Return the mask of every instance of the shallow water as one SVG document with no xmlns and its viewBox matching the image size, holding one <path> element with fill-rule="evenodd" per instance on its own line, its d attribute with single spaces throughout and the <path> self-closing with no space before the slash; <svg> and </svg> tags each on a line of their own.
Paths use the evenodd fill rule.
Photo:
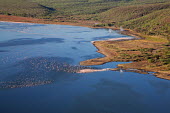
<svg viewBox="0 0 170 113">
<path fill-rule="evenodd" d="M 114 68 L 118 64 L 124 62 L 113 62 L 98 66 L 93 66 L 85 67 L 79 66 L 79 62 L 89 59 L 104 56 L 96 52 L 97 50 L 91 43 L 91 41 L 98 40 L 103 40 L 111 38 L 115 38 L 130 37 L 119 34 L 115 31 L 110 32 L 108 29 L 93 29 L 84 27 L 61 25 L 46 25 L 40 24 L 16 23 L 0 22 L 0 113 L 75 113 L 169 113 L 170 99 L 170 81 L 157 78 L 154 76 L 147 74 L 141 74 L 130 72 L 104 71 L 91 73 L 74 73 L 78 70 L 83 69 L 97 69 Z"/>
</svg>

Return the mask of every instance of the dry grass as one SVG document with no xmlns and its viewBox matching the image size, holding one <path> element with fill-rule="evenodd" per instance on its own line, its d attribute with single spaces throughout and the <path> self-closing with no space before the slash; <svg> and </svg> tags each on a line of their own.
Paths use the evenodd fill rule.
<svg viewBox="0 0 170 113">
<path fill-rule="evenodd" d="M 160 61 L 156 62 L 150 62 L 149 63 L 148 58 L 153 56 L 157 54 L 158 51 L 162 51 L 163 45 L 167 43 L 167 40 L 161 39 L 163 38 L 158 38 L 152 39 L 148 37 L 149 38 L 139 40 L 135 40 L 117 41 L 98 41 L 94 42 L 94 44 L 99 50 L 97 51 L 105 55 L 105 57 L 103 58 L 97 58 L 84 61 L 79 64 L 84 65 L 99 65 L 103 64 L 107 62 L 114 61 L 122 61 L 124 62 L 133 61 L 135 62 L 124 64 L 119 64 L 118 67 L 121 68 L 128 70 L 129 68 L 143 70 L 154 72 L 158 72 L 156 73 L 157 77 L 158 77 L 170 80 L 170 73 L 169 68 L 169 64 L 162 64 Z M 157 41 L 160 40 L 162 41 Z"/>
</svg>

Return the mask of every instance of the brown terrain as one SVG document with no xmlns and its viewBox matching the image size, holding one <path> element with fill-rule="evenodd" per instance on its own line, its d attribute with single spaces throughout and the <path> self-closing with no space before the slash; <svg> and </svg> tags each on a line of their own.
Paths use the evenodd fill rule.
<svg viewBox="0 0 170 113">
<path fill-rule="evenodd" d="M 77 20 L 76 22 L 74 21 L 75 22 L 68 20 L 53 20 L 53 21 L 46 19 L 40 19 L 28 17 L 11 16 L 5 15 L 0 15 L 0 21 L 16 22 L 30 23 L 34 23 L 47 24 L 52 24 L 67 25 L 82 26 L 87 27 L 91 27 L 97 22 L 93 21 L 89 21 Z"/>
<path fill-rule="evenodd" d="M 109 69 L 115 71 L 122 69 L 128 71 L 132 71 L 141 73 L 154 72 L 155 72 L 154 75 L 160 78 L 166 79 L 170 80 L 170 71 L 169 67 L 165 65 L 161 65 L 159 62 L 155 63 L 150 62 L 146 59 L 145 58 L 147 54 L 154 54 L 161 50 L 163 48 L 162 45 L 167 43 L 167 41 L 165 38 L 157 37 L 148 38 L 148 36 L 146 36 L 136 33 L 131 30 L 125 30 L 120 33 L 124 34 L 136 37 L 136 38 L 131 40 L 127 39 L 112 39 L 104 41 L 96 41 L 92 44 L 98 48 L 98 52 L 105 55 L 106 56 L 102 58 L 88 59 L 90 60 L 80 62 L 80 65 L 100 65 L 109 62 L 118 61 L 122 62 L 120 61 L 126 62 L 133 61 L 132 63 L 120 64 L 119 63 L 118 68 L 113 69 Z M 29 23 L 34 23 L 51 24 L 72 25 L 79 26 L 92 27 L 99 22 L 91 21 L 85 21 L 79 20 L 75 22 L 69 21 L 63 20 L 65 21 L 59 20 L 61 21 L 50 21 L 48 20 L 31 18 L 14 16 L 0 15 L 0 21 L 18 22 Z M 108 28 L 114 29 L 118 29 L 119 28 L 107 27 Z M 148 51 L 140 51 L 144 49 Z"/>
<path fill-rule="evenodd" d="M 157 77 L 170 80 L 170 74 L 169 67 L 159 64 L 159 62 L 155 63 L 150 63 L 146 58 L 145 60 L 145 55 L 146 53 L 149 54 L 149 53 L 153 54 L 157 51 L 161 50 L 163 44 L 166 44 L 166 40 L 164 39 L 159 39 L 162 41 L 152 41 L 145 39 L 141 39 L 137 40 L 126 40 L 108 41 L 96 41 L 92 44 L 98 48 L 98 52 L 105 55 L 105 57 L 101 58 L 90 59 L 90 60 L 80 62 L 81 65 L 100 65 L 105 63 L 108 62 L 116 61 L 125 62 L 133 61 L 132 63 L 120 64 L 119 63 L 118 68 L 114 69 L 110 69 L 113 70 L 115 70 L 114 71 L 122 69 L 128 71 L 132 71 L 147 74 L 147 72 L 157 72 L 153 74 L 157 76 Z M 145 52 L 139 51 L 144 48 L 147 49 L 153 48 L 151 49 L 154 49 L 145 53 Z"/>
</svg>

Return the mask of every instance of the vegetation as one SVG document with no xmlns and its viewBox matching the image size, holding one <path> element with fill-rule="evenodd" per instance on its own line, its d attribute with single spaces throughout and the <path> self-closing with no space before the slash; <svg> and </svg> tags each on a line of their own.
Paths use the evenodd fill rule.
<svg viewBox="0 0 170 113">
<path fill-rule="evenodd" d="M 114 61 L 121 61 L 125 62 L 134 61 L 131 63 L 121 64 L 117 65 L 122 69 L 127 69 L 125 70 L 132 69 L 136 69 L 149 71 L 154 72 L 159 72 L 154 74 L 156 74 L 161 78 L 167 79 L 170 80 L 170 45 L 166 43 L 168 42 L 166 40 L 162 40 L 165 38 L 160 38 L 160 37 L 155 40 L 144 39 L 140 40 L 136 40 L 116 41 L 97 41 L 93 44 L 99 49 L 99 52 L 104 54 L 107 56 L 100 58 L 91 59 L 84 61 L 83 61 L 79 64 L 84 65 L 98 65 L 103 64 L 107 62 Z"/>
<path fill-rule="evenodd" d="M 105 61 L 130 61 L 141 62 L 145 61 L 152 67 L 160 67 L 159 70 L 170 70 L 170 4 L 169 0 L 0 0 L 0 15 L 10 15 L 26 17 L 30 17 L 48 20 L 52 22 L 63 22 L 67 21 L 76 22 L 93 21 L 93 27 L 114 27 L 118 28 L 121 27 L 125 29 L 131 29 L 146 39 L 142 40 L 129 41 L 128 43 L 123 41 L 110 43 L 106 43 L 101 46 L 106 49 L 113 52 L 115 57 L 111 57 L 98 60 L 97 64 L 101 64 Z M 120 44 L 124 45 L 121 48 L 120 45 Z M 126 50 L 124 47 L 126 43 Z"/>
<path fill-rule="evenodd" d="M 19 16 L 26 17 L 32 17 L 36 18 L 41 17 L 45 17 L 51 15 L 55 10 L 55 9 L 47 7 L 37 3 L 31 2 L 28 0 L 1 0 L 0 3 L 0 14 L 9 15 Z"/>
<path fill-rule="evenodd" d="M 121 26 L 124 28 L 132 29 L 136 31 L 137 32 L 143 33 L 149 35 L 160 35 L 169 38 L 170 30 L 170 4 L 169 0 L 1 0 L 0 3 L 0 14 L 9 15 L 28 17 L 41 18 L 53 20 L 59 20 L 64 21 L 61 19 L 74 20 L 90 20 L 99 21 L 103 23 L 95 26 L 99 27 L 108 26 L 114 25 L 118 27 Z"/>
</svg>

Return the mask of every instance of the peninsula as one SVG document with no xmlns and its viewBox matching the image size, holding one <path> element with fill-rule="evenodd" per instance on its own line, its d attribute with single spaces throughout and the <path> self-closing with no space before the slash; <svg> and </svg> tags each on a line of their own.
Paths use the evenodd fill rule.
<svg viewBox="0 0 170 113">
<path fill-rule="evenodd" d="M 133 71 L 145 73 L 150 72 L 154 72 L 157 77 L 170 80 L 170 15 L 170 4 L 169 0 L 129 0 L 61 0 L 48 0 L 48 2 L 45 0 L 0 0 L 0 21 L 21 22 L 36 23 L 51 24 L 74 25 L 79 26 L 83 26 L 95 28 L 107 28 L 117 30 L 121 28 L 120 33 L 128 35 L 132 35 L 136 37 L 136 39 L 130 40 L 116 40 L 96 41 L 92 43 L 98 48 L 98 51 L 106 56 L 102 58 L 89 59 L 89 60 L 80 62 L 81 65 L 100 65 L 106 63 L 106 62 L 119 61 L 127 62 L 132 61 L 132 63 L 123 64 L 119 64 L 117 69 L 110 69 L 113 70 L 118 70 L 123 69 L 129 71 Z"/>
</svg>

